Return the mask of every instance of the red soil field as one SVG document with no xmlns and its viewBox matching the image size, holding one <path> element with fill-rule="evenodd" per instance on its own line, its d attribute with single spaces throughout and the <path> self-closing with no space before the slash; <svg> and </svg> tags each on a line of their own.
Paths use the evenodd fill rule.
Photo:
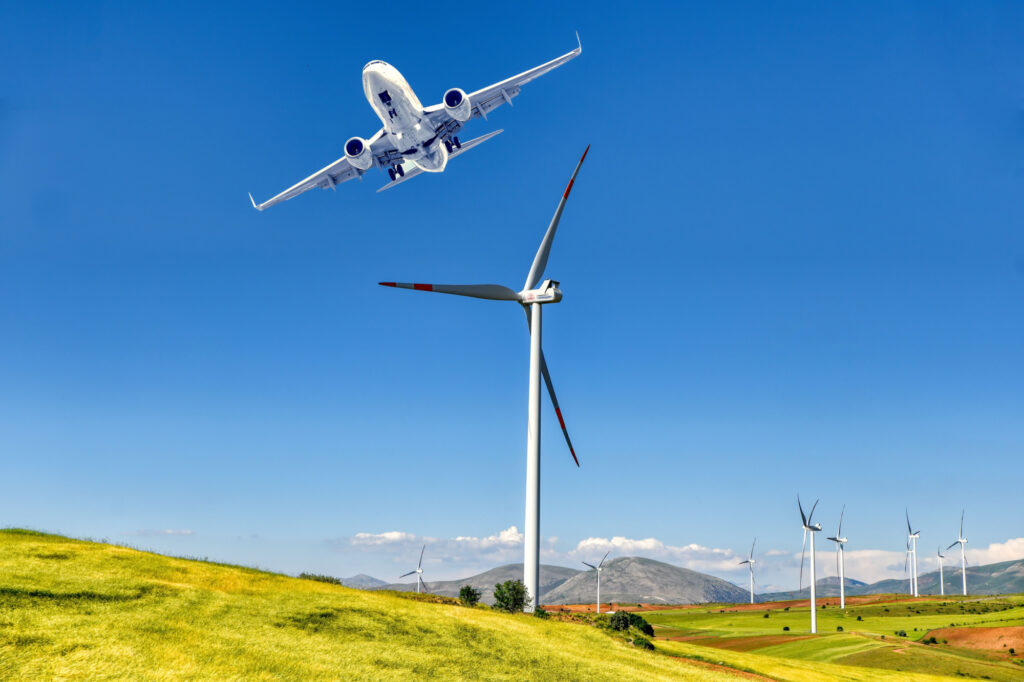
<svg viewBox="0 0 1024 682">
<path fill-rule="evenodd" d="M 1008 649 L 1015 648 L 1018 655 L 1024 654 L 1024 626 L 1008 626 L 1006 627 L 978 627 L 944 628 L 933 630 L 926 633 L 926 637 L 934 636 L 941 642 L 945 639 L 950 646 L 1009 654 Z"/>
</svg>

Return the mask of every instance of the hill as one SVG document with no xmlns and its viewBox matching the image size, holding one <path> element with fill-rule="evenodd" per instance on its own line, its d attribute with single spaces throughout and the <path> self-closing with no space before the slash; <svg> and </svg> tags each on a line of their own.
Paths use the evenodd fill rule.
<svg viewBox="0 0 1024 682">
<path fill-rule="evenodd" d="M 174 558 L 110 545 L 10 529 L 0 532 L 0 679 L 294 679 L 341 679 L 374 680 L 400 678 L 473 679 L 735 679 L 709 667 L 638 649 L 593 627 L 439 603 L 388 592 L 370 592 L 234 566 Z"/>
<path fill-rule="evenodd" d="M 687 604 L 713 602 L 737 602 L 749 599 L 749 592 L 718 578 L 655 560 L 637 557 L 621 557 L 607 562 L 602 570 L 601 581 L 601 602 L 633 602 L 675 604 Z M 595 571 L 584 571 L 574 576 L 546 594 L 545 604 L 574 604 L 592 602 L 596 596 L 597 579 Z"/>
<path fill-rule="evenodd" d="M 462 585 L 470 585 L 481 592 L 481 601 L 491 606 L 494 602 L 493 591 L 495 585 L 510 580 L 523 580 L 523 563 L 501 566 L 461 580 L 445 581 L 425 581 L 430 593 L 443 596 L 457 597 Z M 547 600 L 548 593 L 581 572 L 575 569 L 551 565 L 541 565 L 539 574 L 540 590 L 540 603 L 553 603 Z M 416 582 L 389 584 L 382 589 L 404 591 L 416 591 Z"/>
<path fill-rule="evenodd" d="M 967 567 L 968 594 L 973 595 L 988 595 L 1024 593 L 1024 559 Z M 908 579 L 888 579 L 868 584 L 846 578 L 847 595 L 899 594 L 909 592 Z M 947 566 L 943 572 L 943 582 L 946 595 L 960 594 L 962 588 L 960 568 Z M 939 576 L 938 571 L 918 575 L 918 590 L 920 594 L 939 595 Z M 809 589 L 805 587 L 802 591 L 792 591 L 756 594 L 757 601 L 778 601 L 808 597 Z M 816 594 L 820 596 L 838 596 L 838 578 L 830 577 L 816 581 Z"/>
<path fill-rule="evenodd" d="M 387 585 L 386 581 L 380 580 L 366 574 L 357 574 L 357 575 L 341 579 L 341 584 L 345 586 L 360 589 L 376 589 L 381 588 Z"/>
</svg>

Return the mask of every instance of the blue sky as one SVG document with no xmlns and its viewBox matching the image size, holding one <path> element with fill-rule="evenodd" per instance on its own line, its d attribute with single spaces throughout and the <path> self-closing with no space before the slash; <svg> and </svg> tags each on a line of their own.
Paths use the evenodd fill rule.
<svg viewBox="0 0 1024 682">
<path fill-rule="evenodd" d="M 764 563 L 764 585 L 792 586 L 800 536 L 795 497 L 821 498 L 821 521 L 831 526 L 846 503 L 850 548 L 883 553 L 860 573 L 901 575 L 904 506 L 922 531 L 922 549 L 953 541 L 962 505 L 977 561 L 1024 555 L 1020 487 L 1024 446 L 1024 59 L 1019 48 L 1024 8 L 1006 4 L 798 4 L 465 6 L 447 21 L 422 4 L 382 13 L 379 6 L 231 7 L 71 3 L 4 8 L 0 39 L 0 446 L 5 482 L 0 522 L 290 571 L 396 576 L 409 568 L 422 537 L 437 548 L 426 564 L 434 577 L 455 577 L 521 556 L 528 336 L 516 306 L 380 288 L 377 281 L 494 282 L 519 288 L 575 160 L 592 143 L 554 246 L 547 274 L 561 281 L 566 299 L 546 310 L 544 346 L 583 467 L 573 467 L 547 402 L 543 408 L 542 525 L 548 560 L 569 565 L 604 547 L 661 557 L 738 580 L 743 574 L 725 570 L 753 539 L 779 557 Z M 369 59 L 383 58 L 401 70 L 425 103 L 457 85 L 470 92 L 574 48 L 576 29 L 584 41 L 582 57 L 526 87 L 514 106 L 471 124 L 464 138 L 505 127 L 505 133 L 434 175 L 378 195 L 382 174 L 256 213 L 245 194 L 267 198 L 341 155 L 345 139 L 380 127 L 361 92 L 360 69 Z"/>
</svg>

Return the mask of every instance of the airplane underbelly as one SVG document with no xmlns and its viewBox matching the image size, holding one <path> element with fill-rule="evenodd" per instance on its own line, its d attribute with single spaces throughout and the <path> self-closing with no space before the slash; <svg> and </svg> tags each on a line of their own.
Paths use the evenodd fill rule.
<svg viewBox="0 0 1024 682">
<path fill-rule="evenodd" d="M 427 152 L 421 152 L 415 156 L 407 157 L 420 168 L 427 172 L 441 172 L 445 169 L 448 159 L 448 154 L 446 148 L 441 144 L 435 144 L 433 148 Z"/>
</svg>

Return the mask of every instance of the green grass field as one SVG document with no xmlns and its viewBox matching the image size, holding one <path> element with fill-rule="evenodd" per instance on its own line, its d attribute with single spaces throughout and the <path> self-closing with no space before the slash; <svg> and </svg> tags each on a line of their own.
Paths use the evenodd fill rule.
<svg viewBox="0 0 1024 682">
<path fill-rule="evenodd" d="M 818 636 L 809 636 L 809 608 L 764 605 L 764 610 L 734 610 L 727 606 L 660 611 L 644 613 L 660 638 L 675 638 L 683 641 L 656 642 L 663 650 L 714 651 L 732 666 L 750 666 L 749 655 L 812 663 L 816 666 L 857 666 L 870 675 L 881 675 L 888 671 L 998 680 L 1024 680 L 1024 667 L 1006 652 L 958 648 L 941 642 L 930 644 L 929 632 L 941 628 L 984 628 L 1024 626 L 1024 596 L 971 598 L 951 597 L 909 602 L 904 596 L 878 597 L 878 603 L 848 606 L 845 612 L 831 606 L 818 610 Z"/>
<path fill-rule="evenodd" d="M 718 613 L 718 608 L 644 613 L 662 633 L 698 633 L 706 639 L 682 642 L 657 640 L 656 651 L 644 651 L 603 629 L 588 625 L 458 606 L 429 597 L 362 591 L 240 567 L 161 556 L 127 548 L 17 530 L 0 531 L 0 679 L 352 679 L 404 679 L 677 680 L 722 680 L 756 676 L 780 680 L 933 680 L 927 671 L 956 675 L 955 665 L 975 664 L 960 675 L 988 670 L 990 679 L 1010 679 L 1002 674 L 1024 670 L 1011 663 L 945 651 L 900 639 L 903 646 L 923 650 L 929 658 L 912 670 L 892 649 L 897 648 L 871 636 L 847 633 L 809 639 L 783 638 L 760 651 L 740 651 L 714 646 L 761 631 L 779 635 L 783 621 L 799 624 L 801 613 Z M 952 620 L 980 618 L 986 622 L 1020 620 L 1020 600 L 997 601 L 1001 610 L 958 615 Z M 948 626 L 950 613 L 915 614 L 911 620 L 936 618 Z M 895 616 L 870 615 L 881 623 Z M 937 665 L 941 653 L 953 663 Z"/>
</svg>

